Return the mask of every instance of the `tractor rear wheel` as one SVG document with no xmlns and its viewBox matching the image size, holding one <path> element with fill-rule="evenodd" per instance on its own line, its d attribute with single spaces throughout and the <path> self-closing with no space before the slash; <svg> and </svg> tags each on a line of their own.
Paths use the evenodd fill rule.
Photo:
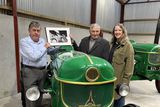
<svg viewBox="0 0 160 107">
<path fill-rule="evenodd" d="M 155 83 L 157 91 L 160 93 L 160 80 L 155 80 Z"/>
<path fill-rule="evenodd" d="M 122 106 L 124 107 L 140 107 L 140 106 L 133 104 L 128 104 L 126 105 Z"/>
</svg>

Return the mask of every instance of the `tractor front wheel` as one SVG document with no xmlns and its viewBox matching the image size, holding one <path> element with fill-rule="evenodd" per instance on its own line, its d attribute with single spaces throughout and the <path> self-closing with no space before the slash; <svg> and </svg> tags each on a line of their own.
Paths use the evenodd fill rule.
<svg viewBox="0 0 160 107">
<path fill-rule="evenodd" d="M 155 83 L 157 91 L 160 93 L 160 80 L 155 80 Z"/>
</svg>

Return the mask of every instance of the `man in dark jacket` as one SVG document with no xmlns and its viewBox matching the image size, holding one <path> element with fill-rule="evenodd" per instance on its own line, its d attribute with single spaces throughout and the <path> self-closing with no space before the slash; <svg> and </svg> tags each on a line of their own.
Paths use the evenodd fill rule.
<svg viewBox="0 0 160 107">
<path fill-rule="evenodd" d="M 90 32 L 90 36 L 83 38 L 80 43 L 79 48 L 78 50 L 87 54 L 102 58 L 106 60 L 108 60 L 110 45 L 109 47 L 109 42 L 101 37 L 100 34 L 101 29 L 99 25 L 95 23 L 96 24 L 91 24 L 89 32 Z"/>
</svg>

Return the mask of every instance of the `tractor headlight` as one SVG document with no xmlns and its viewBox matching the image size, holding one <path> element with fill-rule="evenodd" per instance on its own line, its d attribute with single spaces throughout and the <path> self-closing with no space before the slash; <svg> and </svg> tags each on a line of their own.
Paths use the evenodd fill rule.
<svg viewBox="0 0 160 107">
<path fill-rule="evenodd" d="M 150 63 L 155 65 L 160 63 L 160 54 L 159 53 L 151 54 L 153 53 L 149 54 L 149 60 L 148 58 L 149 62 Z"/>
<path fill-rule="evenodd" d="M 117 85 L 116 90 L 117 93 L 121 96 L 127 96 L 130 90 L 129 86 L 126 84 L 125 83 Z"/>
<path fill-rule="evenodd" d="M 38 99 L 40 96 L 40 92 L 37 86 L 34 86 L 30 88 L 26 91 L 26 96 L 30 101 L 34 101 L 38 100 Z"/>
<path fill-rule="evenodd" d="M 99 73 L 97 69 L 98 68 L 92 67 L 88 69 L 87 70 L 85 75 L 86 79 L 90 82 L 93 82 L 97 80 L 98 79 L 100 74 Z"/>
</svg>

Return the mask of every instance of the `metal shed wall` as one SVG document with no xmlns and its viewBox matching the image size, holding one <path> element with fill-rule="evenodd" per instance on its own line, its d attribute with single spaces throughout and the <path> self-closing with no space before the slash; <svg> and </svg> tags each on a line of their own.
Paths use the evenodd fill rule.
<svg viewBox="0 0 160 107">
<path fill-rule="evenodd" d="M 115 24 L 118 23 L 119 23 L 120 19 L 120 4 L 114 0 L 97 0 L 97 21 L 96 19 L 97 23 L 98 23 L 100 24 L 102 28 L 106 29 L 111 31 Z"/>
<path fill-rule="evenodd" d="M 17 9 L 25 10 L 26 11 L 33 12 L 38 14 L 47 16 L 55 18 L 59 20 L 63 20 L 70 21 L 74 23 L 80 23 L 85 25 L 89 25 L 90 21 L 90 7 L 91 1 L 89 0 L 17 0 Z"/>
<path fill-rule="evenodd" d="M 5 5 L 7 2 L 7 0 L 0 0 L 0 5 Z"/>
<path fill-rule="evenodd" d="M 125 26 L 126 26 L 129 33 L 141 34 L 154 36 L 156 29 L 156 27 L 160 11 L 160 2 L 154 2 L 150 3 L 146 3 L 134 4 L 129 4 L 125 6 L 125 16 L 124 14 Z M 129 20 L 131 21 L 128 21 Z"/>
</svg>

